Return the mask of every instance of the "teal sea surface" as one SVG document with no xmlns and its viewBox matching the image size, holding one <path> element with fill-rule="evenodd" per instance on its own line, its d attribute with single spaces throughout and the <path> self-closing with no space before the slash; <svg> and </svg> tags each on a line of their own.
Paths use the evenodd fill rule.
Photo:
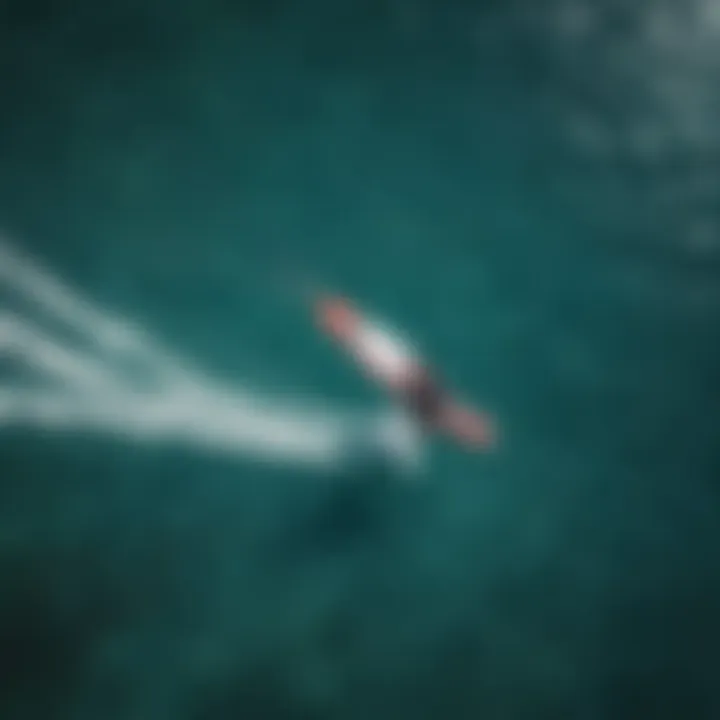
<svg viewBox="0 0 720 720">
<path fill-rule="evenodd" d="M 717 329 L 720 325 L 720 247 L 716 30 L 699 3 L 620 6 L 611 2 L 432 2 L 200 2 L 54 3 L 7 0 L 0 7 L 0 230 L 8 240 L 104 308 L 134 321 L 213 377 L 243 391 L 311 399 L 336 407 L 381 408 L 384 398 L 316 332 L 294 284 L 309 280 L 347 295 L 408 333 L 457 392 L 493 412 L 501 434 L 496 452 L 480 456 L 434 440 L 427 470 L 410 484 L 391 473 L 348 468 L 325 475 L 176 447 L 0 426 L 0 716 L 5 720 L 366 720 L 370 718 L 521 720 L 709 720 L 720 717 L 720 515 Z M 25 371 L 0 355 L 0 386 L 23 381 Z M 0 285 L 0 311 L 22 312 Z"/>
</svg>

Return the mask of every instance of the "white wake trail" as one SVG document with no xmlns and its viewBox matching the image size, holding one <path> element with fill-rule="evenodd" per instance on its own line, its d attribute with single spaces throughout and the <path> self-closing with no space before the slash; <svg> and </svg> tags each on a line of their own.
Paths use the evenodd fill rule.
<svg viewBox="0 0 720 720">
<path fill-rule="evenodd" d="M 0 384 L 0 427 L 43 428 L 65 433 L 104 433 L 134 441 L 176 443 L 210 452 L 284 464 L 337 470 L 357 461 L 400 461 L 403 466 L 417 465 L 421 442 L 412 424 L 402 416 L 384 414 L 380 417 L 299 406 L 297 401 L 285 406 L 241 388 L 225 386 L 177 357 L 142 329 L 93 305 L 0 237 L 0 286 L 27 300 L 45 317 L 81 336 L 94 353 L 79 351 L 66 341 L 54 338 L 12 310 L 0 310 L 0 356 L 40 373 L 47 387 L 31 388 Z M 127 366 L 141 364 L 154 380 L 151 387 L 139 388 Z"/>
<path fill-rule="evenodd" d="M 12 388 L 0 389 L 0 426 L 38 428 L 63 432 L 108 433 L 122 438 L 155 443 L 177 443 L 216 453 L 260 457 L 274 462 L 307 465 L 331 469 L 340 466 L 349 456 L 353 437 L 351 422 L 328 417 L 323 421 L 308 422 L 308 418 L 298 415 L 246 412 L 239 407 L 220 409 L 212 404 L 204 405 L 171 396 L 146 399 L 130 399 L 114 394 L 96 397 L 78 397 L 66 392 L 40 391 Z"/>
<path fill-rule="evenodd" d="M 114 374 L 99 363 L 76 352 L 45 336 L 21 318 L 12 313 L 0 311 L 0 352 L 33 369 L 38 370 L 74 386 L 79 389 L 90 391 L 119 389 L 118 381 Z"/>
<path fill-rule="evenodd" d="M 187 367 L 142 330 L 125 319 L 116 317 L 94 306 L 86 299 L 76 293 L 45 269 L 12 246 L 4 237 L 0 234 L 0 282 L 32 302 L 40 310 L 84 337 L 91 344 L 117 362 L 128 360 L 144 363 L 157 372 L 163 385 L 168 385 L 176 391 L 196 391 L 201 389 L 206 393 L 212 385 Z"/>
</svg>

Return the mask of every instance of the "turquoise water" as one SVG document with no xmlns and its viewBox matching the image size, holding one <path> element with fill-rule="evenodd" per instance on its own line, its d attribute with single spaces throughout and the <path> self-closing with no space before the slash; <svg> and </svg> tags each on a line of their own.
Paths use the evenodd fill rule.
<svg viewBox="0 0 720 720">
<path fill-rule="evenodd" d="M 595 45 L 563 45 L 550 30 L 550 18 L 483 6 L 271 4 L 256 8 L 190 1 L 173 6 L 77 7 L 74 11 L 6 4 L 0 46 L 0 224 L 18 244 L 103 306 L 135 319 L 206 370 L 236 386 L 301 393 L 342 405 L 378 404 L 377 394 L 313 333 L 304 311 L 279 279 L 297 274 L 330 285 L 385 315 L 415 338 L 456 389 L 492 410 L 501 425 L 501 444 L 492 456 L 470 456 L 439 442 L 423 482 L 410 485 L 359 471 L 323 477 L 168 448 L 4 430 L 0 436 L 0 608 L 2 717 L 93 718 L 534 718 L 716 717 L 718 518 L 714 342 L 719 310 L 713 156 L 678 133 L 671 145 L 640 152 L 628 139 L 642 94 L 614 81 Z M 592 36 L 597 45 L 623 33 L 624 15 L 602 16 L 609 36 Z M 570 132 L 568 121 L 591 117 L 591 143 Z"/>
</svg>

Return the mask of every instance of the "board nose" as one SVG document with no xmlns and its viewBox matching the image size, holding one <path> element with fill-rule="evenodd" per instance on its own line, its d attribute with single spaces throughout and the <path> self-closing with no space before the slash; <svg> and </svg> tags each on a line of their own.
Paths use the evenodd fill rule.
<svg viewBox="0 0 720 720">
<path fill-rule="evenodd" d="M 316 314 L 321 327 L 325 330 L 335 335 L 346 335 L 352 332 L 356 326 L 357 322 L 357 316 L 348 303 L 341 298 L 333 297 L 326 297 L 317 301 L 316 308 Z"/>
</svg>

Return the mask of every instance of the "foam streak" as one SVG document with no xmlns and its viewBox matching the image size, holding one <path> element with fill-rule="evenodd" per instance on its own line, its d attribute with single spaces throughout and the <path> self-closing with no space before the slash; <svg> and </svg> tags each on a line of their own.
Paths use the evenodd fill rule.
<svg viewBox="0 0 720 720">
<path fill-rule="evenodd" d="M 82 433 L 107 433 L 129 440 L 149 442 L 173 442 L 215 453 L 231 454 L 247 458 L 322 468 L 339 467 L 360 452 L 406 459 L 417 454 L 418 441 L 404 422 L 388 424 L 383 417 L 380 424 L 368 416 L 301 406 L 272 403 L 244 387 L 228 387 L 190 365 L 162 346 L 154 337 L 121 317 L 115 316 L 90 303 L 0 237 L 0 286 L 30 301 L 42 316 L 80 335 L 93 352 L 76 350 L 68 341 L 55 338 L 10 309 L 0 312 L 0 356 L 40 373 L 46 387 L 28 388 L 11 383 L 0 387 L 0 427 L 16 426 Z M 153 380 L 150 387 L 138 388 L 135 378 L 127 372 L 128 364 L 142 364 Z"/>
</svg>

